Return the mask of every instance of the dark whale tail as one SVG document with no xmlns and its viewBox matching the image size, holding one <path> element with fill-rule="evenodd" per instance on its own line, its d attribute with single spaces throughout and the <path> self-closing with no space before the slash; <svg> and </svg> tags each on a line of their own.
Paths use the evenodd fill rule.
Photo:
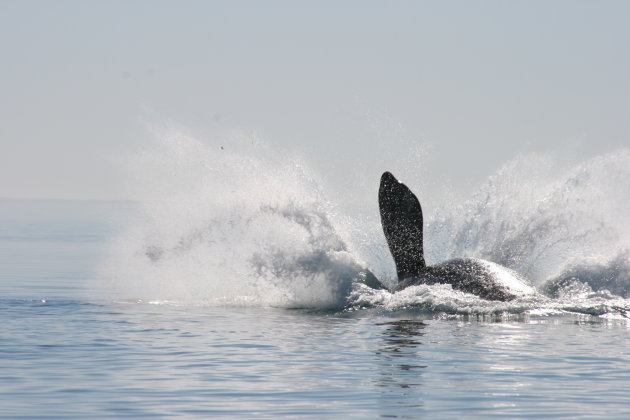
<svg viewBox="0 0 630 420">
<path fill-rule="evenodd" d="M 391 253 L 395 262 L 399 281 L 412 277 L 418 277 L 426 268 L 423 251 L 423 219 L 421 206 L 417 198 L 405 184 L 399 182 L 390 172 L 384 172 L 381 178 L 379 193 L 379 204 L 382 227 Z"/>
</svg>

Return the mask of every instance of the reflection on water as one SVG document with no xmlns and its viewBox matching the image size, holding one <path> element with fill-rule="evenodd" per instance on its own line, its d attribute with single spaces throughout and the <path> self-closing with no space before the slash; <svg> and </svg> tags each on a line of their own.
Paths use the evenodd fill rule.
<svg viewBox="0 0 630 420">
<path fill-rule="evenodd" d="M 381 333 L 381 340 L 376 351 L 376 360 L 381 362 L 378 376 L 375 381 L 383 399 L 383 409 L 395 409 L 398 414 L 401 408 L 406 408 L 404 418 L 417 418 L 416 414 L 424 417 L 415 411 L 424 407 L 424 397 L 421 391 L 422 379 L 422 370 L 428 367 L 423 361 L 420 349 L 422 343 L 421 339 L 425 332 L 426 325 L 423 321 L 403 319 L 376 324 L 387 328 Z M 398 418 L 402 416 L 383 411 L 382 417 L 391 417 Z"/>
</svg>

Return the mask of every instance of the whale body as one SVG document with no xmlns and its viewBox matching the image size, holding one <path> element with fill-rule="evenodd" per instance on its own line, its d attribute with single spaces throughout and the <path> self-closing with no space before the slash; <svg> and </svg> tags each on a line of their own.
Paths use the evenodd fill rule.
<svg viewBox="0 0 630 420">
<path fill-rule="evenodd" d="M 453 289 L 473 294 L 489 300 L 509 301 L 517 297 L 536 293 L 534 288 L 529 285 L 525 279 L 512 270 L 492 262 L 474 258 L 461 258 L 449 260 L 432 266 L 427 266 L 424 259 L 423 244 L 423 223 L 422 210 L 418 199 L 406 185 L 400 182 L 389 172 L 384 172 L 381 178 L 379 193 L 379 204 L 382 228 L 389 248 L 395 263 L 399 282 L 393 291 L 398 291 L 414 285 L 427 284 L 450 284 Z"/>
</svg>

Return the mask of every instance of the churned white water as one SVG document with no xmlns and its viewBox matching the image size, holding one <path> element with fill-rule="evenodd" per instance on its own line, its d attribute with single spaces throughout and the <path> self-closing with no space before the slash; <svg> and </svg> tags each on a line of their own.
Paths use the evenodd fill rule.
<svg viewBox="0 0 630 420">
<path fill-rule="evenodd" d="M 456 257 L 482 258 L 511 269 L 527 279 L 544 294 L 505 304 L 487 301 L 451 290 L 448 286 L 420 287 L 400 294 L 369 290 L 356 282 L 368 268 L 385 284 L 392 287 L 396 283 L 394 266 L 381 230 L 376 197 L 379 174 L 375 174 L 374 201 L 353 204 L 356 213 L 349 213 L 343 203 L 329 201 L 318 177 L 305 163 L 287 153 L 271 149 L 254 136 L 240 136 L 214 142 L 204 141 L 173 131 L 159 136 L 154 147 L 131 159 L 133 187 L 151 197 L 141 203 L 140 218 L 113 241 L 103 266 L 109 289 L 125 299 L 203 304 L 319 309 L 370 306 L 440 308 L 450 313 L 497 312 L 523 313 L 530 310 L 567 309 L 581 313 L 617 316 L 628 307 L 625 297 L 630 293 L 630 201 L 630 151 L 622 150 L 574 164 L 556 162 L 552 156 L 532 155 L 520 156 L 506 163 L 464 202 L 448 202 L 425 216 L 425 252 L 429 264 Z M 420 202 L 426 201 L 418 191 Z"/>
</svg>

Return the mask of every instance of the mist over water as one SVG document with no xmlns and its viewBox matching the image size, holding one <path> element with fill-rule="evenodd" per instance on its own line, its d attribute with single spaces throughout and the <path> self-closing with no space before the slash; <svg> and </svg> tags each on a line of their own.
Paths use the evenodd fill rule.
<svg viewBox="0 0 630 420">
<path fill-rule="evenodd" d="M 295 307 L 317 309 L 374 306 L 393 310 L 412 306 L 434 312 L 461 314 L 571 310 L 597 315 L 625 317 L 630 286 L 630 224 L 625 216 L 630 213 L 630 151 L 625 149 L 573 164 L 553 155 L 523 155 L 508 161 L 465 201 L 447 202 L 428 215 L 425 209 L 425 251 L 428 264 L 463 256 L 487 259 L 519 272 L 546 294 L 506 303 L 491 302 L 450 289 L 448 285 L 416 286 L 395 294 L 362 286 L 368 267 L 385 285 L 392 286 L 396 281 L 394 265 L 381 230 L 376 197 L 378 185 L 373 186 L 375 200 L 364 203 L 331 202 L 322 187 L 325 174 L 314 173 L 302 159 L 272 148 L 253 135 L 236 134 L 218 141 L 205 141 L 174 131 L 159 134 L 154 145 L 129 161 L 131 186 L 144 196 L 138 218 L 111 245 L 111 253 L 102 267 L 114 293 L 121 299 L 193 304 Z M 420 180 L 400 179 L 411 186 Z"/>
</svg>

